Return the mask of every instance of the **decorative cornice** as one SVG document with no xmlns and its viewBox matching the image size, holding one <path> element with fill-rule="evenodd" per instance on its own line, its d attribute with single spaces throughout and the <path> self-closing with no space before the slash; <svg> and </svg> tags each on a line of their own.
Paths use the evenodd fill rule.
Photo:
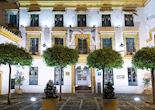
<svg viewBox="0 0 155 110">
<path fill-rule="evenodd" d="M 21 38 L 13 33 L 2 26 L 0 26 L 0 34 L 9 39 L 17 43 L 21 41 L 22 38 Z"/>
<path fill-rule="evenodd" d="M 129 6 L 133 6 L 133 5 L 137 7 L 144 7 L 146 3 L 148 3 L 149 0 L 119 0 L 115 1 L 117 0 L 111 0 L 109 3 L 109 0 L 90 0 L 92 1 L 88 0 L 49 0 L 51 1 L 47 0 L 32 0 L 34 1 L 30 0 L 19 0 L 20 6 L 25 7 L 26 7 L 34 3 L 36 3 L 42 7 L 53 7 L 57 5 L 64 5 L 66 7 L 75 7 L 79 5 L 86 5 L 88 7 L 101 7 L 106 4 L 110 4 L 113 7 L 120 7 Z"/>
</svg>

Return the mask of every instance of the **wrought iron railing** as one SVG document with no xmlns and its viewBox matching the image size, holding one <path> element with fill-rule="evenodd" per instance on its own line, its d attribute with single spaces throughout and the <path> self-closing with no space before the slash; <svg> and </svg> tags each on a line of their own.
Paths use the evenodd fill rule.
<svg viewBox="0 0 155 110">
<path fill-rule="evenodd" d="M 70 45 L 69 48 L 76 49 L 79 53 L 80 54 L 87 54 L 93 52 L 95 49 L 96 51 L 96 45 L 90 45 L 84 48 L 81 48 L 77 45 Z"/>
</svg>

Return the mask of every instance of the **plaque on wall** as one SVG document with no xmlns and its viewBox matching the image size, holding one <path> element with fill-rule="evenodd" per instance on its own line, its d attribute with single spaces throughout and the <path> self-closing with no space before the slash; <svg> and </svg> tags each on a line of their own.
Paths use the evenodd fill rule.
<svg viewBox="0 0 155 110">
<path fill-rule="evenodd" d="M 70 72 L 66 72 L 66 76 L 70 76 Z"/>
<path fill-rule="evenodd" d="M 125 79 L 125 75 L 117 75 L 117 79 Z"/>
</svg>

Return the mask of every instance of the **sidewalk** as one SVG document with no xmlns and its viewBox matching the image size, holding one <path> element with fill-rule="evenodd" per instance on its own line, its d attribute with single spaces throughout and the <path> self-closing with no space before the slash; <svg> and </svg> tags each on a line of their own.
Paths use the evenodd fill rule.
<svg viewBox="0 0 155 110">
<path fill-rule="evenodd" d="M 58 109 L 59 110 L 102 110 L 102 100 L 101 95 L 87 94 L 83 94 L 79 93 L 81 94 L 70 95 L 72 94 L 63 94 L 63 98 L 61 102 L 59 102 Z M 43 96 L 43 94 L 24 94 L 20 95 L 12 94 L 12 100 L 11 98 L 12 103 L 11 105 L 7 105 L 7 99 L 6 95 L 4 96 L 0 96 L 0 110 L 42 110 L 41 99 Z M 122 110 L 155 110 L 155 106 L 151 106 L 148 104 L 144 102 L 148 101 L 146 102 L 150 102 L 152 101 L 151 96 L 140 95 L 132 94 L 118 94 L 117 96 L 119 100 L 119 109 Z M 36 101 L 32 102 L 33 101 L 30 101 L 31 96 L 36 98 Z M 141 100 L 135 102 L 134 98 L 137 97 Z"/>
</svg>

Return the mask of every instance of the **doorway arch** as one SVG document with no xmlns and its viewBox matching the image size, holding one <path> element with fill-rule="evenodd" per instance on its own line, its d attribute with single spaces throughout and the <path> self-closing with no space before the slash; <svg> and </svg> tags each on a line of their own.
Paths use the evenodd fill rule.
<svg viewBox="0 0 155 110">
<path fill-rule="evenodd" d="M 90 71 L 89 67 L 80 65 L 81 66 L 77 66 L 75 70 L 76 78 L 76 86 L 90 86 L 91 82 L 90 78 L 91 79 L 90 77 L 91 75 L 90 76 Z"/>
</svg>

